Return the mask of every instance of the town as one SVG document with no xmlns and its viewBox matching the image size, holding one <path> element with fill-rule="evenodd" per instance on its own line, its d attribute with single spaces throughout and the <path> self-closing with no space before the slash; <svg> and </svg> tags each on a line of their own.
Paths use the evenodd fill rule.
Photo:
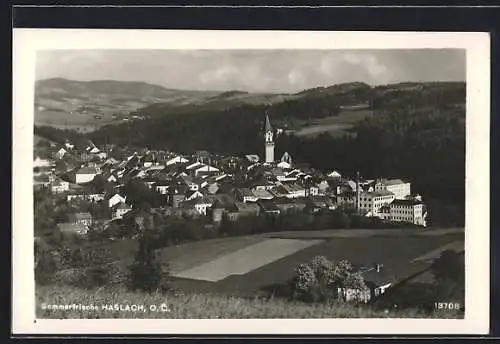
<svg viewBox="0 0 500 344">
<path fill-rule="evenodd" d="M 262 134 L 265 154 L 264 159 L 250 152 L 244 156 L 223 156 L 204 151 L 186 155 L 164 150 L 151 150 L 145 147 L 139 150 L 128 150 L 109 144 L 97 146 L 89 140 L 86 146 L 79 147 L 68 140 L 63 144 L 53 143 L 35 145 L 34 162 L 34 189 L 46 190 L 51 197 L 64 198 L 68 205 L 84 201 L 108 208 L 107 215 L 98 217 L 88 211 L 79 211 L 69 214 L 56 225 L 61 234 L 87 235 L 92 230 L 104 229 L 112 223 L 128 217 L 137 217 L 145 211 L 151 213 L 161 210 L 162 214 L 173 217 L 190 218 L 203 218 L 216 227 L 225 219 L 234 222 L 247 216 L 274 216 L 302 212 L 312 213 L 342 209 L 370 218 L 375 218 L 387 223 L 397 223 L 425 227 L 427 223 L 427 209 L 420 195 L 412 193 L 410 182 L 399 179 L 390 179 L 379 177 L 372 179 L 361 178 L 359 173 L 351 178 L 344 177 L 340 171 L 321 172 L 295 162 L 290 154 L 285 153 L 278 159 L 274 158 L 275 136 L 281 134 L 282 129 L 274 129 L 267 114 Z M 123 186 L 132 180 L 143 185 L 158 196 L 160 208 L 135 209 Z"/>
</svg>

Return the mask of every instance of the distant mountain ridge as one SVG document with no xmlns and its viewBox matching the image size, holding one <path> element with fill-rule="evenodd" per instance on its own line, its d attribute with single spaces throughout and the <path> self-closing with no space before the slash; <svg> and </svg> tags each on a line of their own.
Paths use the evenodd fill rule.
<svg viewBox="0 0 500 344">
<path fill-rule="evenodd" d="M 141 116 L 160 116 L 193 112 L 203 113 L 205 111 L 228 110 L 235 107 L 244 106 L 274 105 L 291 101 L 315 101 L 325 102 L 331 101 L 341 105 L 351 105 L 366 104 L 377 98 L 383 98 L 386 93 L 422 90 L 427 89 L 432 93 L 441 87 L 464 87 L 466 83 L 432 82 L 427 83 L 409 82 L 383 86 L 373 86 L 360 82 L 353 82 L 312 88 L 293 93 L 253 93 L 239 90 L 215 91 L 179 90 L 139 81 L 96 80 L 90 81 L 79 81 L 62 78 L 53 78 L 35 81 L 35 124 L 84 131 L 94 130 L 105 125 L 119 123 L 130 118 L 135 113 L 141 113 Z"/>
</svg>

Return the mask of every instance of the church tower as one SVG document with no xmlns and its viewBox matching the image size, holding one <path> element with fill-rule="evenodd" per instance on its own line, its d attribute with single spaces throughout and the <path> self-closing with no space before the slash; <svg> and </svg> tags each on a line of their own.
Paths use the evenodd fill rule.
<svg viewBox="0 0 500 344">
<path fill-rule="evenodd" d="M 265 132 L 265 161 L 266 163 L 270 163 L 274 162 L 274 148 L 275 144 L 273 138 L 273 131 L 268 115 L 266 115 Z"/>
</svg>

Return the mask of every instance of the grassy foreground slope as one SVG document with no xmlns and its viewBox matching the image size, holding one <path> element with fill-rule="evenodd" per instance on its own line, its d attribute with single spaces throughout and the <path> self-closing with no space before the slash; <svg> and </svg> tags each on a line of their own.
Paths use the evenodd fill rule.
<svg viewBox="0 0 500 344">
<path fill-rule="evenodd" d="M 79 290 L 74 288 L 54 286 L 36 288 L 36 318 L 52 318 L 59 319 L 78 318 L 170 318 L 174 319 L 205 318 L 217 318 L 221 319 L 236 318 L 400 318 L 463 318 L 463 314 L 448 311 L 429 314 L 417 309 L 393 310 L 388 311 L 372 309 L 368 306 L 357 306 L 353 304 L 311 304 L 275 299 L 256 298 L 252 299 L 206 294 L 163 294 L 159 293 L 155 294 L 136 293 L 118 290 L 113 291 L 99 290 Z M 42 309 L 49 305 L 73 305 L 94 305 L 98 310 L 54 310 Z M 144 310 L 133 311 L 107 310 L 102 308 L 103 305 L 119 305 L 123 307 L 134 305 L 142 305 Z M 156 312 L 149 309 L 151 305 L 157 306 Z"/>
</svg>

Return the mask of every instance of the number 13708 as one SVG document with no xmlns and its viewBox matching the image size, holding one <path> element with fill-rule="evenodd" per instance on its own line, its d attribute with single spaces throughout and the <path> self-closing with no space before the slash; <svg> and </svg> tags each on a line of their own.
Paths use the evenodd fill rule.
<svg viewBox="0 0 500 344">
<path fill-rule="evenodd" d="M 435 310 L 460 310 L 461 308 L 461 307 L 460 303 L 454 302 L 435 302 L 434 305 Z"/>
</svg>

